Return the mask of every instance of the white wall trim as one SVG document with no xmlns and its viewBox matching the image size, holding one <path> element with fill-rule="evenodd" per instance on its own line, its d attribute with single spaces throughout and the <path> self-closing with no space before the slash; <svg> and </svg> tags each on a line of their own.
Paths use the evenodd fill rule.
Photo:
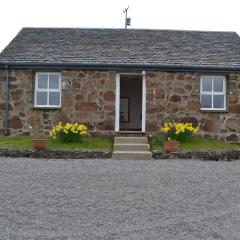
<svg viewBox="0 0 240 240">
<path fill-rule="evenodd" d="M 145 132 L 146 128 L 146 73 L 144 70 L 142 73 L 142 132 Z"/>
<path fill-rule="evenodd" d="M 119 118 L 120 104 L 120 74 L 118 73 L 116 73 L 116 83 L 115 100 L 115 132 L 118 132 L 119 130 L 120 116 Z"/>
<path fill-rule="evenodd" d="M 138 73 L 116 73 L 116 82 L 115 101 L 115 132 L 118 132 L 120 129 L 120 117 L 119 113 L 120 109 L 120 76 L 123 75 L 141 75 Z M 142 132 L 145 132 L 146 128 L 146 72 L 144 71 L 143 70 L 141 74 L 142 76 L 142 125 L 141 123 Z"/>
</svg>

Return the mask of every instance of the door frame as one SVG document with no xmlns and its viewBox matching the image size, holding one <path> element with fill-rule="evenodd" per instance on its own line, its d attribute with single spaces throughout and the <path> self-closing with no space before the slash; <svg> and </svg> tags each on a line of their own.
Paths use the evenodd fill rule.
<svg viewBox="0 0 240 240">
<path fill-rule="evenodd" d="M 146 72 L 144 71 L 141 72 L 143 73 L 116 73 L 116 81 L 115 100 L 115 132 L 119 132 L 120 128 L 120 117 L 119 113 L 120 107 L 120 81 L 121 75 L 141 75 L 142 77 L 142 115 L 141 128 L 141 132 L 145 132 L 146 128 Z"/>
</svg>

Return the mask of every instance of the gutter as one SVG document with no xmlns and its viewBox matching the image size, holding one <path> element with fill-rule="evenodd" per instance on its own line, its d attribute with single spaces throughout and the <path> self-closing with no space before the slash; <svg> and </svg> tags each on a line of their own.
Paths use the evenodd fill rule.
<svg viewBox="0 0 240 240">
<path fill-rule="evenodd" d="M 70 69 L 86 69 L 115 70 L 119 71 L 120 70 L 127 70 L 125 69 L 132 70 L 149 70 L 172 71 L 177 71 L 181 72 L 185 71 L 208 72 L 240 72 L 240 67 L 231 67 L 209 66 L 203 66 L 205 65 L 197 66 L 178 65 L 176 64 L 171 65 L 151 64 L 101 64 L 95 63 L 97 64 L 87 63 L 80 64 L 64 63 L 24 63 L 10 62 L 5 63 L 0 63 L 0 68 L 3 68 L 7 64 L 9 68 L 20 69 L 63 69 L 67 70 Z"/>
<path fill-rule="evenodd" d="M 5 66 L 6 72 L 6 98 L 5 113 L 5 117 L 4 122 L 5 122 L 4 126 L 5 130 L 5 136 L 9 135 L 8 129 L 8 125 L 9 111 L 9 66 L 7 65 Z"/>
</svg>

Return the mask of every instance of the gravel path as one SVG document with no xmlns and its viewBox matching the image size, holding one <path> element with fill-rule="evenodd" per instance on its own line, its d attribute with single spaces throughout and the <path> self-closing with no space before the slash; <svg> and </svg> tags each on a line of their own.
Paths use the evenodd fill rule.
<svg viewBox="0 0 240 240">
<path fill-rule="evenodd" d="M 137 240 L 149 239 L 164 240 L 195 240 L 199 239 L 210 240 L 234 240 L 240 239 L 240 161 L 228 162 L 177 160 L 129 161 L 103 160 L 61 160 L 21 159 L 0 158 L 0 239 L 36 239 L 89 240 L 93 239 L 110 240 L 132 239 Z"/>
</svg>

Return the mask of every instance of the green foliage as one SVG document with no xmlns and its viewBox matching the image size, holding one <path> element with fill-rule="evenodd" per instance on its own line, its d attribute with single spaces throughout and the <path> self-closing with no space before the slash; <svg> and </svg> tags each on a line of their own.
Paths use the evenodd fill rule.
<svg viewBox="0 0 240 240">
<path fill-rule="evenodd" d="M 149 137 L 149 142 L 151 149 L 155 146 L 163 146 L 165 140 L 165 136 L 161 134 L 154 136 L 150 138 Z"/>
</svg>

